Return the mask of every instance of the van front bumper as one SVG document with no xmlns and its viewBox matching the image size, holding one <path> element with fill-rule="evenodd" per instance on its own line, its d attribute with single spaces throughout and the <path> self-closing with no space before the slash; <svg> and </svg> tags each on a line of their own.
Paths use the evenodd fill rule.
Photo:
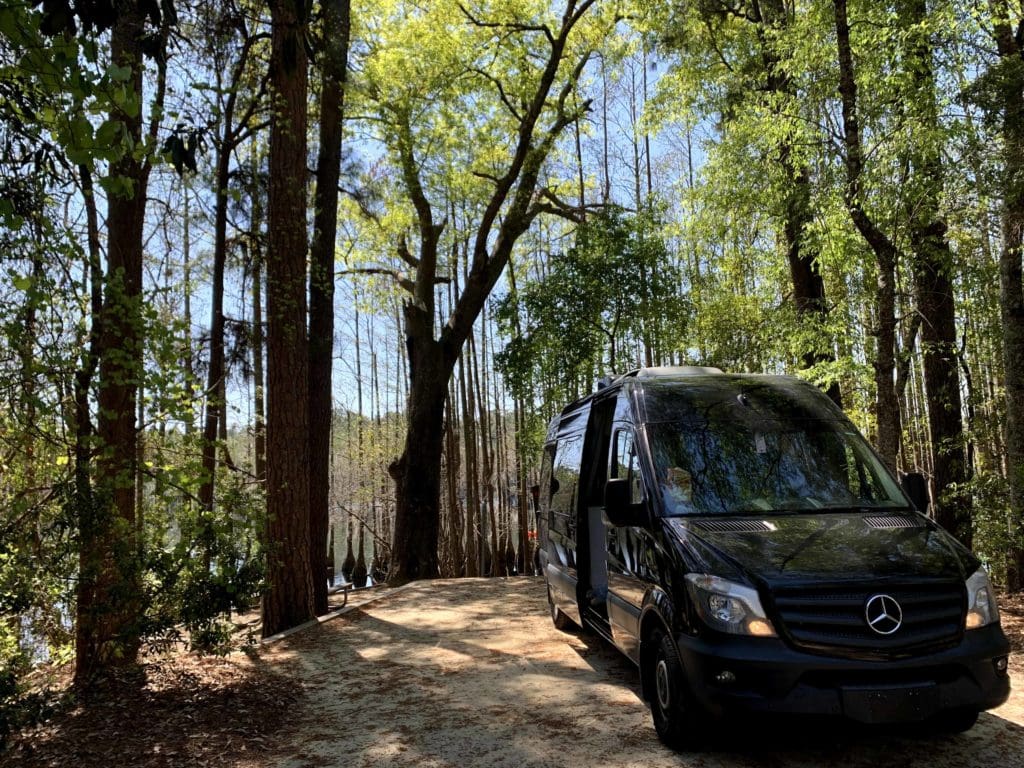
<svg viewBox="0 0 1024 768">
<path fill-rule="evenodd" d="M 960 644 L 944 651 L 910 658 L 879 661 L 821 656 L 794 650 L 779 638 L 742 638 L 721 635 L 697 638 L 685 634 L 676 637 L 691 692 L 709 712 L 719 715 L 740 711 L 841 716 L 866 723 L 892 723 L 922 721 L 947 710 L 988 710 L 1007 701 L 1011 684 L 1005 667 L 1010 645 L 998 624 L 966 632 Z"/>
</svg>

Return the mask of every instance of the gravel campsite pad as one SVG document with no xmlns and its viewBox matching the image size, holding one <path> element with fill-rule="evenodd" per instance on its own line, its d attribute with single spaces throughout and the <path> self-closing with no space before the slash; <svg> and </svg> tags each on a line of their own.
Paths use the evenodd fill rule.
<svg viewBox="0 0 1024 768">
<path fill-rule="evenodd" d="M 419 582 L 386 594 L 329 621 L 262 647 L 257 656 L 237 653 L 224 660 L 181 654 L 146 664 L 145 673 L 110 689 L 101 700 L 69 707 L 15 737 L 0 764 L 86 768 L 189 766 L 307 768 L 323 766 L 439 766 L 492 768 L 530 766 L 657 766 L 801 768 L 813 766 L 929 768 L 985 767 L 1010 768 L 1024 764 L 1024 666 L 1019 655 L 1024 641 L 1024 600 L 1004 600 L 1003 622 L 1017 652 L 1011 659 L 1014 693 L 1002 708 L 982 715 L 976 727 L 965 735 L 940 737 L 907 730 L 842 727 L 805 719 L 729 723 L 717 743 L 703 753 L 672 753 L 658 743 L 633 665 L 596 636 L 556 632 L 548 616 L 543 582 L 535 577 Z"/>
<path fill-rule="evenodd" d="M 1024 683 L 1019 659 L 1014 659 L 1014 697 L 1000 709 L 982 716 L 974 730 L 959 737 L 938 737 L 888 729 L 836 728 L 802 720 L 764 725 L 744 723 L 726 729 L 720 744 L 701 754 L 674 754 L 659 745 L 646 705 L 639 698 L 638 678 L 634 666 L 597 637 L 559 633 L 550 625 L 542 582 L 536 579 L 423 581 L 320 627 L 275 644 L 264 658 L 275 666 L 295 668 L 294 674 L 312 686 L 298 716 L 304 724 L 273 751 L 274 764 L 291 768 L 326 765 L 365 766 L 746 766 L 930 766 L 1007 766 L 1024 754 Z"/>
</svg>

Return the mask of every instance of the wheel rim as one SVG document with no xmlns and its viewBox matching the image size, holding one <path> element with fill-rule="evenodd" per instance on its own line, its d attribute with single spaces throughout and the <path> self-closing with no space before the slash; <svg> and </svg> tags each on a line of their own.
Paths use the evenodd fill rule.
<svg viewBox="0 0 1024 768">
<path fill-rule="evenodd" d="M 655 672 L 656 692 L 659 705 L 662 711 L 668 712 L 671 704 L 671 696 L 668 666 L 663 658 L 659 658 Z"/>
</svg>

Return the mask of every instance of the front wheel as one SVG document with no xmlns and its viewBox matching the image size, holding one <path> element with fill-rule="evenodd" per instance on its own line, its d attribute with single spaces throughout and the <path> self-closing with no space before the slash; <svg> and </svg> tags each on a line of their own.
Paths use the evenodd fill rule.
<svg viewBox="0 0 1024 768">
<path fill-rule="evenodd" d="M 651 685 L 650 704 L 655 728 L 659 738 L 665 745 L 675 750 L 692 749 L 702 746 L 709 734 L 710 718 L 693 699 L 686 684 L 683 667 L 675 644 L 670 636 L 659 628 L 650 638 L 654 651 L 648 656 L 651 667 L 647 672 L 647 679 Z"/>
</svg>

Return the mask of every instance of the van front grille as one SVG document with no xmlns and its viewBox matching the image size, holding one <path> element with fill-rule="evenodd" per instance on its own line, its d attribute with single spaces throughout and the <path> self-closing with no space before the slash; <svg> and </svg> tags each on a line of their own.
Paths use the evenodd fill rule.
<svg viewBox="0 0 1024 768">
<path fill-rule="evenodd" d="M 772 599 L 780 631 L 795 647 L 812 652 L 849 657 L 893 658 L 921 655 L 953 646 L 959 642 L 963 631 L 966 596 L 963 583 L 944 581 L 909 584 L 899 584 L 779 585 L 772 590 Z M 868 601 L 877 595 L 887 595 L 899 605 L 900 626 L 887 635 L 877 631 L 868 624 Z M 885 621 L 878 624 L 879 630 L 890 631 L 895 622 Z"/>
</svg>

